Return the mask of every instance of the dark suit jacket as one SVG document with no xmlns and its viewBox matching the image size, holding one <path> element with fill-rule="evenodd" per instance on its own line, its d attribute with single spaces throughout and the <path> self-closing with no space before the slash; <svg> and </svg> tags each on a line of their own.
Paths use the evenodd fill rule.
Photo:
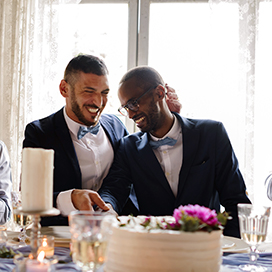
<svg viewBox="0 0 272 272">
<path fill-rule="evenodd" d="M 246 195 L 244 181 L 238 167 L 238 163 L 226 132 L 222 123 L 210 120 L 196 120 L 184 118 L 177 114 L 176 115 L 182 126 L 183 146 L 183 162 L 180 172 L 177 198 L 175 197 L 160 165 L 149 143 L 149 133 L 138 132 L 121 139 L 120 145 L 113 164 L 99 191 L 104 201 L 109 202 L 117 212 L 120 212 L 129 194 L 130 185 L 133 184 L 139 204 L 139 214 L 148 215 L 160 216 L 173 214 L 173 210 L 181 205 L 193 204 L 197 204 L 214 209 L 219 210 L 219 201 L 231 215 L 234 218 L 228 222 L 224 232 L 225 235 L 240 237 L 237 213 L 237 203 L 251 203 Z"/>
<path fill-rule="evenodd" d="M 82 189 L 81 177 L 81 173 L 74 147 L 63 113 L 63 108 L 57 112 L 45 118 L 33 122 L 27 125 L 25 131 L 25 138 L 23 142 L 23 147 L 38 147 L 46 149 L 52 149 L 55 151 L 54 156 L 54 181 L 53 186 L 54 196 L 53 201 L 56 208 L 56 199 L 59 193 L 62 191 L 73 189 Z M 112 145 L 114 152 L 116 152 L 121 138 L 129 134 L 122 123 L 116 116 L 108 114 L 102 114 L 100 118 L 100 122 L 106 133 Z M 59 217 L 46 218 L 42 218 L 42 225 L 59 225 L 68 224 L 67 217 L 57 216 Z"/>
</svg>

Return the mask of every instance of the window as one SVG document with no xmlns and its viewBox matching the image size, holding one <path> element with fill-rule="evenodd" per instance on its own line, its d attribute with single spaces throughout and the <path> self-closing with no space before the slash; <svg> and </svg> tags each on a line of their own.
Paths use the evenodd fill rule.
<svg viewBox="0 0 272 272">
<path fill-rule="evenodd" d="M 110 81 L 111 91 L 108 105 L 105 111 L 118 115 L 132 133 L 136 129 L 133 123 L 118 114 L 117 110 L 119 103 L 116 93 L 119 81 L 124 73 L 130 68 L 139 65 L 150 65 L 160 72 L 166 83 L 175 88 L 183 106 L 181 115 L 191 118 L 206 118 L 222 121 L 229 135 L 250 195 L 251 200 L 266 198 L 263 184 L 266 177 L 271 170 L 272 159 L 265 159 L 272 151 L 270 136 L 272 131 L 268 125 L 272 114 L 269 103 L 272 95 L 270 75 L 272 59 L 271 52 L 271 34 L 268 26 L 271 25 L 271 2 L 261 2 L 257 7 L 259 11 L 259 35 L 255 37 L 255 29 L 258 23 L 254 21 L 255 11 L 255 6 L 250 6 L 247 1 L 239 0 L 221 1 L 209 0 L 211 1 L 135 0 L 106 1 L 83 0 L 78 4 L 59 5 L 59 60 L 61 74 L 56 77 L 59 82 L 68 59 L 81 52 L 95 54 L 104 58 L 110 72 Z M 63 98 L 58 95 L 58 99 L 63 103 Z"/>
</svg>

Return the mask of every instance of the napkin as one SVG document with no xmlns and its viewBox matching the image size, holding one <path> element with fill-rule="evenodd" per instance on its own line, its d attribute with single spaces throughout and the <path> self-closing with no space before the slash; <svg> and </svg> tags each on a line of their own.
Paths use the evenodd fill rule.
<svg viewBox="0 0 272 272">
<path fill-rule="evenodd" d="M 234 271 L 241 272 L 241 271 L 238 266 L 241 264 L 248 264 L 249 262 L 249 254 L 243 253 L 239 253 L 241 254 L 231 254 L 222 257 L 223 262 L 223 266 L 230 268 Z M 258 253 L 259 257 L 257 260 L 257 264 L 262 265 L 267 268 L 267 272 L 272 272 L 272 265 L 271 267 L 272 261 L 272 253 Z"/>
</svg>

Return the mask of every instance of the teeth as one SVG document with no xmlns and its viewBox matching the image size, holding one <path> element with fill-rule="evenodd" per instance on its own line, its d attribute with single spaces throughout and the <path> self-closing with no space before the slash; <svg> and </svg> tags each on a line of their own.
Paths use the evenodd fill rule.
<svg viewBox="0 0 272 272">
<path fill-rule="evenodd" d="M 137 124 L 144 120 L 145 117 L 141 117 L 140 119 L 134 121 L 137 123 Z"/>
<path fill-rule="evenodd" d="M 88 108 L 88 111 L 92 113 L 94 113 L 98 112 L 99 109 L 95 108 Z"/>
</svg>

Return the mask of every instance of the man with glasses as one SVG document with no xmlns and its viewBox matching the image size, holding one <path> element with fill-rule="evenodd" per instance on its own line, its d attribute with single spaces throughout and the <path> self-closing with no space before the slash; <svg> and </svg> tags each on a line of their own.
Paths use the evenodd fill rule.
<svg viewBox="0 0 272 272">
<path fill-rule="evenodd" d="M 130 189 L 133 184 L 137 198 L 139 207 L 139 214 L 159 216 L 172 215 L 174 209 L 181 205 L 196 204 L 220 211 L 220 203 L 233 218 L 227 224 L 223 234 L 236 237 L 240 237 L 237 210 L 237 203 L 251 203 L 246 195 L 245 184 L 238 167 L 238 163 L 226 132 L 222 123 L 210 120 L 197 120 L 185 118 L 169 110 L 165 99 L 167 91 L 163 80 L 157 71 L 150 67 L 145 66 L 132 69 L 125 74 L 120 83 L 118 94 L 121 104 L 119 111 L 133 120 L 141 131 L 125 137 L 120 141 L 120 145 L 109 173 L 103 182 L 102 186 L 98 192 L 106 203 L 110 203 L 116 212 L 120 213 L 129 195 Z"/>
<path fill-rule="evenodd" d="M 65 107 L 53 114 L 47 117 L 28 124 L 25 130 L 25 138 L 23 143 L 23 147 L 37 147 L 54 150 L 54 206 L 61 210 L 61 215 L 57 217 L 42 218 L 42 225 L 62 225 L 68 224 L 67 215 L 74 210 L 92 210 L 92 205 L 96 204 L 102 209 L 108 210 L 108 208 L 96 192 L 100 187 L 103 179 L 107 174 L 110 167 L 120 139 L 129 134 L 122 123 L 115 115 L 109 114 L 102 114 L 108 100 L 109 87 L 107 67 L 101 59 L 91 55 L 79 55 L 71 60 L 67 66 L 63 78 L 60 83 L 59 87 L 61 95 L 65 98 L 66 103 Z M 122 211 L 123 214 L 137 214 L 137 201 L 135 196 L 132 192 Z M 171 94 L 171 100 L 175 100 L 174 106 L 178 109 L 178 104 L 173 89 L 170 88 Z"/>
</svg>

